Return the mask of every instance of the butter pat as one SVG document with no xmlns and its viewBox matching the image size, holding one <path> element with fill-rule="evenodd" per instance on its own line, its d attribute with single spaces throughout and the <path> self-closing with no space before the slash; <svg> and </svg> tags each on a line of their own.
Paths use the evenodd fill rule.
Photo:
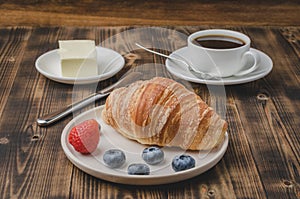
<svg viewBox="0 0 300 199">
<path fill-rule="evenodd" d="M 95 42 L 92 40 L 63 40 L 59 42 L 59 52 L 61 64 L 61 70 L 62 76 L 67 77 L 85 77 L 94 76 L 98 75 L 98 70 L 96 57 L 97 57 L 96 53 Z"/>
</svg>

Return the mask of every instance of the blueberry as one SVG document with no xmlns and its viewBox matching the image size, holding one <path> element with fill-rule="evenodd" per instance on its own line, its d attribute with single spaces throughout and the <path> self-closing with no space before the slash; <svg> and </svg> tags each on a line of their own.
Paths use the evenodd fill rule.
<svg viewBox="0 0 300 199">
<path fill-rule="evenodd" d="M 132 164 L 128 166 L 128 174 L 131 175 L 149 175 L 150 173 L 150 167 L 149 169 L 148 165 L 139 163 L 135 164 Z"/>
<path fill-rule="evenodd" d="M 109 149 L 111 150 L 107 150 L 104 154 L 103 159 L 106 165 L 112 168 L 116 168 L 120 167 L 125 163 L 126 159 L 124 152 L 118 149 Z"/>
<path fill-rule="evenodd" d="M 160 163 L 164 158 L 164 153 L 160 148 L 153 146 L 151 147 L 145 148 L 142 153 L 142 157 L 145 162 L 151 165 L 154 165 Z"/>
<path fill-rule="evenodd" d="M 188 155 L 182 154 L 184 155 L 175 156 L 172 161 L 172 167 L 175 172 L 181 171 L 193 168 L 194 166 L 195 168 L 195 159 L 192 157 Z"/>
</svg>

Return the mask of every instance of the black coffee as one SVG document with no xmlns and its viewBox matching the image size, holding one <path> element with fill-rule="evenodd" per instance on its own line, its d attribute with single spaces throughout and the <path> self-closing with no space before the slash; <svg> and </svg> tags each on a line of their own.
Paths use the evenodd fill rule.
<svg viewBox="0 0 300 199">
<path fill-rule="evenodd" d="M 207 48 L 218 49 L 227 49 L 240 47 L 246 44 L 245 43 L 243 40 L 242 40 L 238 38 L 222 35 L 204 35 L 206 36 L 201 36 L 194 39 L 192 42 L 197 45 Z"/>
</svg>

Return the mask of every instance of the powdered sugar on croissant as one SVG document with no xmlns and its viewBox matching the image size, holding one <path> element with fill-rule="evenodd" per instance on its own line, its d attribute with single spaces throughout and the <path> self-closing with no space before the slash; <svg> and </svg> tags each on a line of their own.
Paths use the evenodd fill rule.
<svg viewBox="0 0 300 199">
<path fill-rule="evenodd" d="M 113 127 L 117 131 L 127 138 L 135 140 L 143 144 L 181 147 L 182 149 L 197 150 L 210 150 L 223 141 L 227 127 L 227 123 L 195 93 L 188 90 L 182 85 L 171 79 L 160 77 L 156 77 L 150 80 L 136 82 L 125 88 L 125 87 L 114 90 L 109 96 L 106 101 L 105 107 L 102 113 L 102 117 L 105 122 Z"/>
</svg>

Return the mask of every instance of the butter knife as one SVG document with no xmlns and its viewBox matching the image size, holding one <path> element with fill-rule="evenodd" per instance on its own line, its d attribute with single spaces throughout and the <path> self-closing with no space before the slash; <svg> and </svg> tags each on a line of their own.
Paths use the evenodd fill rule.
<svg viewBox="0 0 300 199">
<path fill-rule="evenodd" d="M 118 81 L 110 86 L 95 93 L 94 93 L 80 101 L 73 103 L 62 109 L 46 115 L 42 117 L 37 119 L 37 124 L 40 126 L 47 126 L 65 117 L 71 113 L 80 109 L 95 101 L 107 96 L 116 88 L 119 87 L 126 86 L 129 84 L 141 79 L 142 75 L 142 73 L 138 72 L 131 72 L 127 75 L 126 75 Z"/>
</svg>

